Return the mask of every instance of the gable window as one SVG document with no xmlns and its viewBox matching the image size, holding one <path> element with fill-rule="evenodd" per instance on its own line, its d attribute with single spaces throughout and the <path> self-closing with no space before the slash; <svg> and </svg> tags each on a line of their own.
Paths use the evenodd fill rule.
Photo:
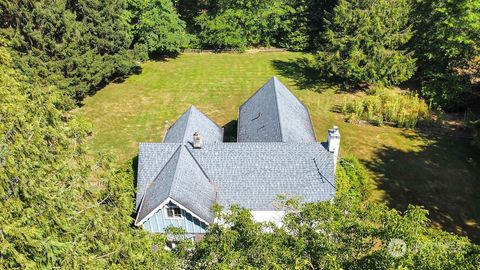
<svg viewBox="0 0 480 270">
<path fill-rule="evenodd" d="M 168 206 L 166 209 L 166 217 L 169 218 L 181 218 L 182 216 L 181 209 L 179 207 L 173 206 Z"/>
</svg>

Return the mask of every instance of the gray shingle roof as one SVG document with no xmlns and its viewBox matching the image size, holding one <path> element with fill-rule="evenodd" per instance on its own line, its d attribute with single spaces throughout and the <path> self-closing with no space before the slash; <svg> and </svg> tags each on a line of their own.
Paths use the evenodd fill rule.
<svg viewBox="0 0 480 270">
<path fill-rule="evenodd" d="M 137 222 L 142 220 L 168 198 L 173 199 L 207 222 L 213 222 L 213 217 L 210 208 L 215 201 L 226 207 L 236 204 L 254 210 L 272 211 L 277 210 L 275 202 L 278 195 L 297 196 L 302 198 L 304 202 L 316 202 L 328 200 L 336 196 L 334 156 L 321 143 L 317 143 L 308 110 L 277 78 L 273 77 L 248 100 L 240 108 L 238 127 L 238 143 L 223 143 L 223 130 L 205 115 L 192 106 L 169 128 L 163 143 L 140 143 L 136 206 L 138 210 Z M 191 142 L 196 131 L 202 135 L 203 145 L 202 149 L 193 149 Z"/>
<path fill-rule="evenodd" d="M 238 126 L 238 142 L 315 142 L 316 140 L 309 113 L 306 107 L 274 76 L 240 107 Z"/>
<path fill-rule="evenodd" d="M 177 120 L 168 130 L 165 136 L 164 141 L 166 143 L 184 143 L 192 141 L 193 133 L 198 131 L 201 134 L 203 142 L 210 143 L 223 142 L 223 129 L 214 122 L 194 106 L 191 106 L 185 113 L 180 116 Z"/>
<path fill-rule="evenodd" d="M 164 167 L 166 163 L 170 158 L 178 147 L 178 144 L 165 144 L 161 151 L 157 151 L 149 146 L 149 144 L 140 143 L 139 148 L 139 154 L 137 176 L 137 184 L 136 205 L 136 209 L 138 209 L 141 201 L 145 193 L 146 189 L 150 184 L 157 176 L 160 171 L 160 169 Z"/>
<path fill-rule="evenodd" d="M 137 222 L 140 221 L 157 208 L 161 203 L 170 198 L 176 201 L 201 218 L 208 222 L 213 222 L 213 215 L 210 210 L 210 208 L 216 200 L 216 191 L 213 184 L 210 181 L 191 154 L 189 149 L 183 145 L 177 145 L 177 148 L 171 157 L 159 171 L 155 179 L 147 188 L 143 198 L 141 204 L 137 217 Z"/>
<path fill-rule="evenodd" d="M 204 144 L 203 149 L 195 149 L 189 144 L 181 147 L 186 147 L 215 186 L 217 191 L 216 201 L 227 208 L 233 204 L 238 204 L 253 210 L 276 210 L 274 203 L 278 195 L 301 196 L 305 202 L 315 202 L 328 200 L 335 197 L 334 163 L 332 154 L 326 150 L 321 143 L 224 143 L 220 144 Z M 150 143 L 142 145 L 143 153 L 148 153 L 148 157 L 144 155 L 141 159 L 146 160 L 151 158 L 157 161 L 151 163 L 160 164 L 158 157 L 171 149 L 172 144 Z M 153 172 L 139 171 L 139 179 L 144 178 L 143 174 L 153 175 L 163 169 L 159 167 L 148 167 Z M 194 194 L 187 199 L 191 201 L 191 205 L 205 202 L 197 202 L 195 197 L 198 196 Z M 177 147 L 181 144 L 173 144 Z"/>
</svg>

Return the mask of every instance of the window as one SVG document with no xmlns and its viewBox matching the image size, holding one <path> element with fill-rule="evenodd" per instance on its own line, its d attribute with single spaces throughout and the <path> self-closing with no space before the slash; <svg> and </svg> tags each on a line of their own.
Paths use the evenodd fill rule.
<svg viewBox="0 0 480 270">
<path fill-rule="evenodd" d="M 181 210 L 179 207 L 170 206 L 166 208 L 166 214 L 167 218 L 180 218 L 182 217 Z"/>
</svg>

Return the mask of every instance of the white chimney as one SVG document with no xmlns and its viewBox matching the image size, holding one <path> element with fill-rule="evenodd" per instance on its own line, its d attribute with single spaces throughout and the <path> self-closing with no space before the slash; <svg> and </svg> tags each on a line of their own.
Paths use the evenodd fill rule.
<svg viewBox="0 0 480 270">
<path fill-rule="evenodd" d="M 202 148 L 202 139 L 199 133 L 200 132 L 195 132 L 193 135 L 193 146 L 195 149 L 199 149 Z"/>
<path fill-rule="evenodd" d="M 328 151 L 334 154 L 334 160 L 335 164 L 336 164 L 338 156 L 340 144 L 340 134 L 339 129 L 337 126 L 333 126 L 333 128 L 328 130 L 328 142 L 327 140 L 328 146 Z"/>
</svg>

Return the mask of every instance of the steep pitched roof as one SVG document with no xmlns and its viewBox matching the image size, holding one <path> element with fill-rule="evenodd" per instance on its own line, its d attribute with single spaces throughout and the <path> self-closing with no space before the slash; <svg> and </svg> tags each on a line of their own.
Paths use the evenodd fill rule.
<svg viewBox="0 0 480 270">
<path fill-rule="evenodd" d="M 177 149 L 161 169 L 153 182 L 147 187 L 138 212 L 137 218 L 137 222 L 141 221 L 146 217 L 157 209 L 163 202 L 169 198 L 173 199 L 204 220 L 208 222 L 213 222 L 213 215 L 209 209 L 216 200 L 216 191 L 214 185 L 207 177 L 202 169 L 186 147 L 182 145 L 177 145 Z"/>
<path fill-rule="evenodd" d="M 137 181 L 136 208 L 138 210 L 141 201 L 144 195 L 147 188 L 151 183 L 157 176 L 161 168 L 163 168 L 168 160 L 172 157 L 173 153 L 178 149 L 178 144 L 164 144 L 162 151 L 159 152 L 151 148 L 148 144 L 140 143 L 139 147 L 139 151 Z M 157 168 L 153 170 L 152 168 Z"/>
<path fill-rule="evenodd" d="M 315 142 L 316 140 L 309 113 L 306 107 L 274 76 L 240 107 L 238 126 L 238 142 Z"/>
<path fill-rule="evenodd" d="M 168 130 L 165 136 L 164 141 L 166 143 L 184 143 L 191 142 L 192 140 L 193 133 L 198 131 L 201 134 L 203 142 L 212 143 L 223 142 L 223 129 L 214 122 L 194 106 L 191 106 L 185 113 L 180 116 L 177 120 Z"/>
<path fill-rule="evenodd" d="M 210 180 L 214 183 L 217 193 L 216 202 L 226 207 L 236 204 L 254 210 L 276 210 L 275 202 L 278 195 L 302 196 L 304 202 L 315 202 L 329 200 L 335 196 L 334 162 L 333 154 L 327 151 L 321 143 L 231 143 L 213 144 L 206 144 L 200 149 L 194 149 L 188 144 L 182 147 L 186 147 Z M 143 152 L 150 154 L 141 158 L 146 159 L 152 158 L 157 159 L 156 155 L 169 150 L 170 144 L 148 143 L 141 146 L 150 150 Z M 190 205 L 197 203 L 197 195 L 193 194 L 187 199 L 192 201 Z M 150 167 L 149 169 L 156 172 L 161 171 L 162 167 Z M 139 171 L 139 178 L 144 173 Z"/>
</svg>

